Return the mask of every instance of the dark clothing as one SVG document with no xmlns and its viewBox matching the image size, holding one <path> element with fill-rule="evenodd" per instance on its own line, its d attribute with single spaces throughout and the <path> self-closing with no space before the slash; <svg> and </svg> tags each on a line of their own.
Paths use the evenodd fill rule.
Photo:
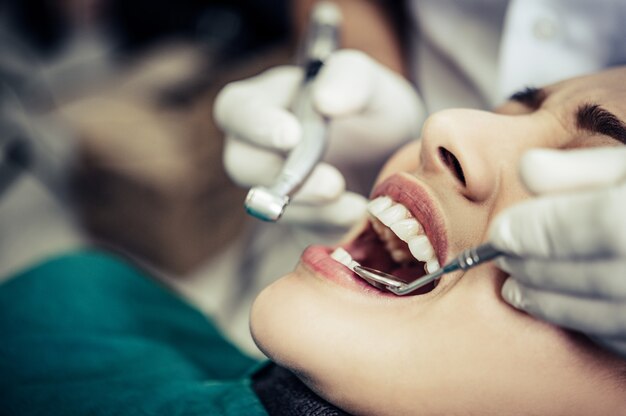
<svg viewBox="0 0 626 416">
<path fill-rule="evenodd" d="M 348 414 L 330 404 L 316 395 L 301 382 L 294 374 L 287 370 L 274 364 L 270 364 L 261 369 L 253 375 L 253 388 L 266 409 L 270 415 L 293 416 L 305 415 L 326 416 L 339 416 Z"/>
</svg>

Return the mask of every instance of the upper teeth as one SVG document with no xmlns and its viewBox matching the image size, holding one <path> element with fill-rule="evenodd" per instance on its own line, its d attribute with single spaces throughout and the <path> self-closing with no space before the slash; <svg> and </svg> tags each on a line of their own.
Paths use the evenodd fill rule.
<svg viewBox="0 0 626 416">
<path fill-rule="evenodd" d="M 412 216 L 407 208 L 401 204 L 394 202 L 390 197 L 384 196 L 371 200 L 368 206 L 369 213 L 384 224 L 401 240 L 406 242 L 411 253 L 418 261 L 426 262 L 427 273 L 432 273 L 440 267 L 435 252 L 431 243 L 425 234 L 423 226 Z M 390 241 L 388 233 L 378 227 L 374 223 L 374 227 L 381 237 L 389 243 L 388 247 L 394 243 Z M 392 255 L 396 261 L 400 261 L 402 257 L 401 251 L 391 250 Z"/>
</svg>

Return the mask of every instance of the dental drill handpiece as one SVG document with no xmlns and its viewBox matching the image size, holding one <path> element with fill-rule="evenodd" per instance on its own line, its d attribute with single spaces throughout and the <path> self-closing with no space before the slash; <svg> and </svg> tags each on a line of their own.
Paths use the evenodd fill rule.
<svg viewBox="0 0 626 416">
<path fill-rule="evenodd" d="M 327 120 L 315 110 L 312 100 L 312 85 L 318 74 L 325 60 L 339 45 L 339 27 L 341 19 L 341 14 L 337 6 L 333 2 L 321 1 L 316 4 L 312 14 L 311 21 L 304 48 L 304 77 L 293 107 L 293 112 L 299 120 L 302 126 L 303 137 L 301 141 L 289 154 L 283 167 L 273 185 L 266 187 L 258 186 L 253 188 L 248 192 L 244 205 L 247 212 L 258 219 L 271 222 L 275 222 L 281 217 L 293 194 L 297 192 L 322 158 L 326 149 L 327 135 Z"/>
</svg>

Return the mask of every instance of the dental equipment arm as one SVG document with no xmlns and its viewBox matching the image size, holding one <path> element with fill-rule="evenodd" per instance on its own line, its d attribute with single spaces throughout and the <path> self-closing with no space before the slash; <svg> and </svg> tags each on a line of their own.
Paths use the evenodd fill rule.
<svg viewBox="0 0 626 416">
<path fill-rule="evenodd" d="M 492 225 L 489 238 L 497 248 L 516 255 L 499 258 L 497 265 L 511 275 L 502 288 L 502 296 L 513 306 L 534 316 L 560 326 L 585 333 L 598 343 L 626 358 L 626 150 L 623 146 L 570 151 L 532 150 L 522 158 L 521 171 L 523 182 L 540 197 L 512 207 L 502 212 Z"/>
<path fill-rule="evenodd" d="M 341 10 L 343 15 L 342 24 L 342 47 L 361 51 L 395 72 L 407 76 L 410 72 L 408 60 L 405 48 L 405 27 L 398 22 L 405 17 L 406 10 L 402 2 L 371 0 L 332 0 Z M 308 29 L 311 11 L 318 0 L 291 0 L 293 31 L 297 37 L 302 38 Z"/>
<path fill-rule="evenodd" d="M 0 199 L 23 173 L 31 175 L 45 187 L 57 198 L 63 200 L 67 198 L 67 172 L 73 159 L 73 144 L 65 144 L 73 141 L 72 132 L 52 117 L 36 116 L 26 112 L 23 102 L 15 91 L 6 84 L 1 84 L 0 89 Z"/>
</svg>

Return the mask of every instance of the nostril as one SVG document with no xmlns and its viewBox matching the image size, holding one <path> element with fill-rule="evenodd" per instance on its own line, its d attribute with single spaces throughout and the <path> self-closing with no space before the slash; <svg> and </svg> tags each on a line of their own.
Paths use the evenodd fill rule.
<svg viewBox="0 0 626 416">
<path fill-rule="evenodd" d="M 466 187 L 466 182 L 464 174 L 460 163 L 456 157 L 449 151 L 443 147 L 439 147 L 439 155 L 444 164 L 445 164 L 460 182 Z"/>
</svg>

